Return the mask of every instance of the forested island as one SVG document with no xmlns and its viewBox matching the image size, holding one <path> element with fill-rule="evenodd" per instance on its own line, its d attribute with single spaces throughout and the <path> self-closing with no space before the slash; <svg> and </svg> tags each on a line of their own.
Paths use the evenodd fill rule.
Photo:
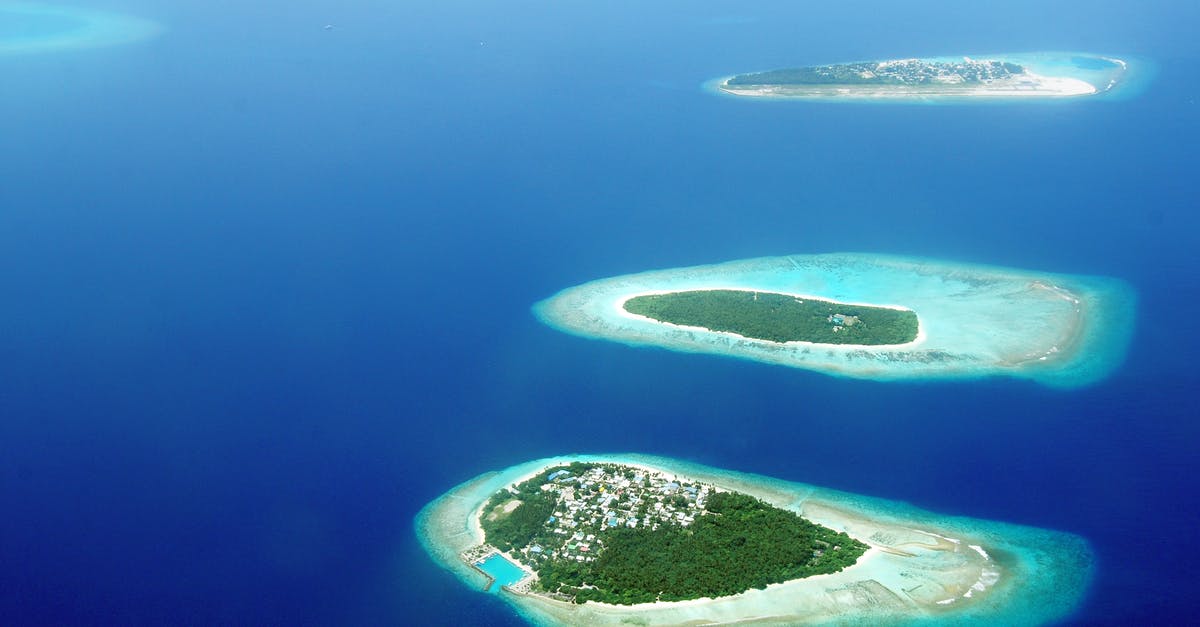
<svg viewBox="0 0 1200 627">
<path fill-rule="evenodd" d="M 756 497 L 629 466 L 575 462 L 546 469 L 531 479 L 496 492 L 484 507 L 480 521 L 487 543 L 519 558 L 537 573 L 532 590 L 574 603 L 593 601 L 618 605 L 724 597 L 786 581 L 837 572 L 855 563 L 869 547 L 845 534 L 813 523 L 792 512 L 769 505 Z"/>
<path fill-rule="evenodd" d="M 634 296 L 623 303 L 625 311 L 662 322 L 732 333 L 748 338 L 781 343 L 799 341 L 821 344 L 880 345 L 898 345 L 915 341 L 920 328 L 917 316 L 912 310 L 845 304 L 778 293 L 741 290 L 716 289 L 712 290 L 693 290 Z"/>
</svg>

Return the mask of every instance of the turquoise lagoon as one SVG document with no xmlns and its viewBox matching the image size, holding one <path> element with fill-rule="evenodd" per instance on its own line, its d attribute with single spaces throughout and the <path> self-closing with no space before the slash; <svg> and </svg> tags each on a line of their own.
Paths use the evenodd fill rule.
<svg viewBox="0 0 1200 627">
<path fill-rule="evenodd" d="M 1079 387 L 1105 378 L 1123 361 L 1135 321 L 1136 295 L 1124 281 L 1109 278 L 1048 273 L 899 256 L 845 253 L 758 258 L 711 265 L 645 272 L 594 281 L 564 290 L 534 306 L 534 314 L 548 325 L 572 334 L 630 344 L 736 357 L 849 377 L 885 380 L 967 378 L 1007 376 L 1029 379 L 1054 387 Z M 900 307 L 914 311 L 919 319 L 920 335 L 914 343 L 887 346 L 862 346 L 763 341 L 697 327 L 675 326 L 628 313 L 622 307 L 625 300 L 637 294 L 717 288 L 776 292 L 845 303 Z"/>
<path fill-rule="evenodd" d="M 163 30 L 156 22 L 133 16 L 75 7 L 35 3 L 0 3 L 0 55 L 42 53 L 131 43 L 153 37 Z"/>
<path fill-rule="evenodd" d="M 502 591 L 499 595 L 529 621 L 537 625 L 594 624 L 682 625 L 757 620 L 756 624 L 821 624 L 930 625 L 961 622 L 982 625 L 1035 625 L 1065 618 L 1082 602 L 1093 579 L 1094 557 L 1088 542 L 1073 534 L 1006 523 L 932 513 L 906 503 L 858 495 L 758 475 L 717 469 L 691 462 L 639 454 L 601 455 L 589 454 L 540 459 L 479 476 L 457 486 L 421 510 L 415 525 L 419 541 L 433 560 L 473 589 L 482 590 L 484 582 L 480 573 L 458 556 L 484 541 L 475 521 L 491 494 L 551 466 L 576 461 L 638 464 L 752 495 L 862 540 L 873 547 L 857 564 L 839 573 L 778 584 L 711 601 L 617 606 L 592 603 L 577 605 L 553 601 L 536 595 Z"/>
<path fill-rule="evenodd" d="M 519 566 L 498 553 L 494 553 L 484 559 L 474 563 L 476 566 L 494 580 L 491 590 L 497 590 L 503 587 L 512 585 L 522 580 L 528 573 Z"/>
</svg>

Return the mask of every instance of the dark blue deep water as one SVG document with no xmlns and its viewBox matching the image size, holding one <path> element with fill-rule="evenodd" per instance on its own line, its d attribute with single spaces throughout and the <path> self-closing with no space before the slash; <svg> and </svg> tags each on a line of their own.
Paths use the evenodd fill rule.
<svg viewBox="0 0 1200 627">
<path fill-rule="evenodd" d="M 158 39 L 123 46 L 0 57 L 0 621 L 8 624 L 521 624 L 498 598 L 469 590 L 426 558 L 413 533 L 412 518 L 424 504 L 471 476 L 538 457 L 571 452 L 648 452 L 897 500 L 944 512 L 1066 530 L 1089 538 L 1099 558 L 1097 578 L 1077 624 L 1179 624 L 1195 617 L 1198 497 L 1198 232 L 1197 5 L 1183 2 L 767 2 L 197 1 L 166 3 L 87 3 L 154 19 L 168 28 Z M 906 384 L 842 380 L 804 371 L 578 339 L 539 325 L 530 304 L 572 284 L 622 273 L 767 255 L 838 251 L 894 253 L 1124 278 L 1140 292 L 1140 317 L 1127 363 L 1108 380 L 1087 389 L 1060 392 L 1017 380 Z M 702 81 L 740 71 L 868 58 L 1025 50 L 1078 50 L 1149 58 L 1158 74 L 1142 95 L 1126 100 L 992 106 L 879 106 L 745 102 L 702 92 Z"/>
</svg>

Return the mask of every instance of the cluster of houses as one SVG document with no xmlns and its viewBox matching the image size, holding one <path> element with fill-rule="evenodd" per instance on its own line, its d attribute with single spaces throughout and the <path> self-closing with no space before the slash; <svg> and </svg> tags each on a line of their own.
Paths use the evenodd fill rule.
<svg viewBox="0 0 1200 627">
<path fill-rule="evenodd" d="M 841 328 L 856 325 L 859 321 L 859 317 L 837 313 L 836 313 L 827 317 L 827 321 L 833 324 L 833 332 L 838 332 Z"/>
<path fill-rule="evenodd" d="M 535 562 L 545 558 L 570 559 L 582 562 L 593 560 L 602 547 L 604 532 L 619 527 L 656 529 L 661 525 L 669 523 L 687 526 L 704 513 L 704 502 L 715 489 L 710 485 L 684 482 L 653 471 L 611 464 L 592 466 L 578 475 L 565 468 L 551 472 L 541 490 L 552 493 L 558 498 L 553 514 L 546 522 L 548 533 L 541 536 L 553 538 L 552 542 L 533 543 L 520 551 L 525 557 Z"/>
<path fill-rule="evenodd" d="M 935 62 L 918 59 L 907 59 L 878 62 L 872 67 L 863 68 L 859 75 L 865 78 L 885 77 L 905 84 L 936 83 L 984 83 L 1023 74 L 1024 68 L 1016 64 L 993 60 L 974 60 L 965 56 L 961 62 Z"/>
</svg>

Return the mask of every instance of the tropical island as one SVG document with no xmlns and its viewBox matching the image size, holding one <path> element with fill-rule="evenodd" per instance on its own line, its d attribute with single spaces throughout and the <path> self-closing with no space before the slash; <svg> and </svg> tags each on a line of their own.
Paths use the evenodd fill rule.
<svg viewBox="0 0 1200 627">
<path fill-rule="evenodd" d="M 1121 59 L 1084 53 L 1042 53 L 992 55 L 981 57 L 930 57 L 819 65 L 741 74 L 718 80 L 714 85 L 720 92 L 738 96 L 801 99 L 860 100 L 954 100 L 1053 98 L 1086 96 L 1110 92 L 1122 82 L 1130 64 Z"/>
<path fill-rule="evenodd" d="M 663 458 L 635 455 L 579 455 L 532 461 L 467 481 L 431 503 L 416 517 L 419 540 L 434 560 L 472 587 L 498 594 L 534 624 L 659 625 L 749 622 L 780 625 L 843 622 L 910 624 L 942 618 L 1002 624 L 1046 622 L 1066 616 L 1081 600 L 1090 581 L 1093 559 L 1086 542 L 1070 534 L 974 519 L 940 516 L 902 504 Z"/>
<path fill-rule="evenodd" d="M 862 254 L 825 254 L 759 258 L 702 266 L 654 271 L 597 280 L 564 290 L 534 306 L 535 315 L 550 326 L 577 335 L 636 345 L 731 356 L 844 376 L 885 380 L 1013 376 L 1063 388 L 1086 385 L 1106 377 L 1122 362 L 1134 326 L 1136 295 L 1125 282 L 1108 278 L 1038 272 L 908 257 Z"/>
<path fill-rule="evenodd" d="M 628 312 L 661 322 L 735 334 L 743 337 L 782 343 L 799 341 L 818 344 L 897 345 L 913 342 L 918 338 L 919 325 L 916 313 L 905 309 L 845 304 L 793 295 L 747 290 L 695 290 L 637 295 L 625 301 L 621 306 Z"/>
<path fill-rule="evenodd" d="M 532 589 L 574 603 L 593 601 L 622 605 L 727 596 L 789 580 L 837 572 L 854 563 L 869 547 L 861 542 L 743 493 L 718 489 L 708 484 L 676 480 L 660 472 L 618 464 L 574 462 L 547 468 L 531 479 L 498 491 L 484 507 L 481 522 L 487 544 L 516 555 L 537 574 Z"/>
</svg>

